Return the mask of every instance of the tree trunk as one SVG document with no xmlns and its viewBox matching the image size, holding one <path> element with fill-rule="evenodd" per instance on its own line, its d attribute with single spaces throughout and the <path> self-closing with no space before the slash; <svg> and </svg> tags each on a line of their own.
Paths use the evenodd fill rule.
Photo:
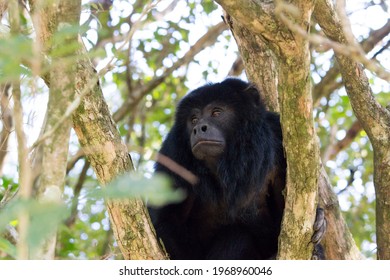
<svg viewBox="0 0 390 280">
<path fill-rule="evenodd" d="M 134 169 L 125 144 L 123 143 L 118 131 L 105 102 L 97 76 L 90 61 L 85 57 L 80 59 L 77 65 L 77 77 L 76 82 L 78 92 L 81 92 L 84 96 L 79 106 L 73 115 L 73 124 L 80 143 L 100 182 L 104 185 L 109 182 L 115 177 L 119 175 Z M 107 201 L 107 207 L 115 236 L 119 246 L 125 259 L 166 259 L 165 253 L 157 239 L 144 204 L 141 200 L 137 199 L 127 200 L 111 200 Z"/>
<path fill-rule="evenodd" d="M 359 251 L 344 219 L 341 212 L 336 194 L 334 192 L 324 168 L 322 167 L 320 171 L 319 188 L 319 204 L 325 209 L 327 224 L 327 231 L 322 242 L 326 259 L 333 260 L 354 260 L 363 259 L 363 255 Z"/>
<path fill-rule="evenodd" d="M 246 74 L 251 82 L 256 85 L 260 92 L 262 98 L 269 110 L 275 112 L 279 112 L 278 91 L 278 72 L 275 63 L 275 56 L 266 44 L 262 40 L 260 36 L 252 33 L 239 22 L 234 20 L 229 14 L 224 13 L 224 21 L 228 24 L 237 43 L 243 61 Z M 267 71 L 260 71 L 260 69 L 267 69 Z"/>
<path fill-rule="evenodd" d="M 51 201 L 59 203 L 61 199 L 65 182 L 66 169 L 68 157 L 70 131 L 72 126 L 72 122 L 69 118 L 61 120 L 74 99 L 75 82 L 75 71 L 72 60 L 73 53 L 62 53 L 60 56 L 52 55 L 52 65 L 50 69 L 51 88 L 50 89 L 44 132 L 42 141 L 42 145 L 41 169 L 38 187 L 38 199 L 44 201 Z M 54 32 L 60 32 L 63 27 L 77 25 L 80 19 L 81 1 L 63 1 L 57 2 L 51 6 L 54 16 L 52 22 Z M 55 255 L 56 237 L 57 228 L 48 229 L 53 233 L 32 256 L 33 259 L 54 259 Z M 52 45 L 48 48 L 54 50 L 64 43 L 69 44 L 73 44 L 77 43 L 78 37 L 76 33 L 65 38 L 53 38 Z"/>
</svg>

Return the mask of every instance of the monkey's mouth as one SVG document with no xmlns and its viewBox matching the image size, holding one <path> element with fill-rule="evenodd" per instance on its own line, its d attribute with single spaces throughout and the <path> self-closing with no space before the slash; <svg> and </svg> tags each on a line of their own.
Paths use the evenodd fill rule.
<svg viewBox="0 0 390 280">
<path fill-rule="evenodd" d="M 199 141 L 195 143 L 192 147 L 192 150 L 196 149 L 202 146 L 224 146 L 224 142 L 220 141 L 212 140 L 199 140 Z"/>
</svg>

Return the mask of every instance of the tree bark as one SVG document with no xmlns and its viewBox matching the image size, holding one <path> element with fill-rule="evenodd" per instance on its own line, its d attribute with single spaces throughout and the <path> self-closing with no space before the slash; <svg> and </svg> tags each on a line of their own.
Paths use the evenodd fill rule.
<svg viewBox="0 0 390 280">
<path fill-rule="evenodd" d="M 259 89 L 261 97 L 266 104 L 266 106 L 270 111 L 279 112 L 278 91 L 278 72 L 275 63 L 275 58 L 272 52 L 269 48 L 258 35 L 252 33 L 239 22 L 234 20 L 229 14 L 225 13 L 224 15 L 225 21 L 229 26 L 232 33 L 239 48 L 240 54 L 243 61 L 246 74 L 249 80 Z M 260 71 L 260 69 L 267 69 L 267 71 Z"/>
<path fill-rule="evenodd" d="M 79 139 L 79 141 L 100 182 L 104 185 L 111 181 L 114 177 L 134 169 L 125 144 L 123 143 L 118 131 L 105 102 L 97 76 L 92 64 L 86 56 L 77 63 L 77 77 L 76 82 L 78 91 L 81 92 L 87 91 L 78 108 L 73 115 L 73 126 Z M 114 234 L 123 255 L 125 259 L 165 259 L 166 255 L 157 239 L 144 204 L 141 200 L 137 199 L 128 200 L 107 200 L 107 206 Z"/>
<path fill-rule="evenodd" d="M 8 145 L 9 137 L 13 129 L 13 119 L 12 112 L 10 108 L 10 103 L 9 105 L 10 99 L 9 92 L 12 86 L 8 83 L 4 84 L 0 84 L 0 117 L 3 124 L 2 129 L 0 133 L 0 177 L 3 173 L 3 166 L 8 150 Z"/>
<path fill-rule="evenodd" d="M 295 34 L 293 49 L 291 43 L 287 45 L 280 43 L 282 50 L 278 60 L 280 65 L 279 72 L 279 96 L 281 112 L 281 120 L 285 150 L 287 157 L 287 164 L 286 203 L 281 232 L 279 239 L 279 258 L 286 259 L 311 259 L 313 246 L 304 246 L 305 242 L 309 245 L 313 231 L 313 226 L 317 204 L 317 198 L 319 162 L 319 149 L 314 128 L 310 76 L 310 55 L 308 42 L 298 38 Z M 311 14 L 314 8 L 313 2 L 293 1 L 301 13 L 300 20 L 295 23 L 306 30 L 310 27 Z"/>
<path fill-rule="evenodd" d="M 342 215 L 339 205 L 337 196 L 334 192 L 324 168 L 322 167 L 320 171 L 319 186 L 319 204 L 325 209 L 327 224 L 327 231 L 322 242 L 326 259 L 333 260 L 356 260 L 363 259 L 363 256 L 358 249 L 354 240 Z"/>
</svg>

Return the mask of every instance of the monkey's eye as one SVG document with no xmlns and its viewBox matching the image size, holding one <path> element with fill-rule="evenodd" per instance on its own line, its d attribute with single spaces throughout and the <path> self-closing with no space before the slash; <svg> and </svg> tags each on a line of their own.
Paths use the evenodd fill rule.
<svg viewBox="0 0 390 280">
<path fill-rule="evenodd" d="M 193 125 L 197 123 L 198 122 L 198 118 L 196 116 L 192 116 L 191 119 L 191 124 L 193 124 Z"/>
<path fill-rule="evenodd" d="M 212 118 L 213 117 L 217 117 L 220 116 L 221 112 L 222 114 L 222 109 L 218 108 L 214 108 L 211 113 Z"/>
</svg>

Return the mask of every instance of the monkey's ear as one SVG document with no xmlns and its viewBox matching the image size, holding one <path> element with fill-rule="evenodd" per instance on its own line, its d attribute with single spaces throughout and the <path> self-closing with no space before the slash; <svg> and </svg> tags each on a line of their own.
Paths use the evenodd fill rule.
<svg viewBox="0 0 390 280">
<path fill-rule="evenodd" d="M 254 84 L 248 83 L 248 85 L 244 90 L 245 93 L 250 99 L 252 103 L 253 104 L 257 107 L 262 107 L 262 103 L 261 99 L 260 92 Z"/>
</svg>

